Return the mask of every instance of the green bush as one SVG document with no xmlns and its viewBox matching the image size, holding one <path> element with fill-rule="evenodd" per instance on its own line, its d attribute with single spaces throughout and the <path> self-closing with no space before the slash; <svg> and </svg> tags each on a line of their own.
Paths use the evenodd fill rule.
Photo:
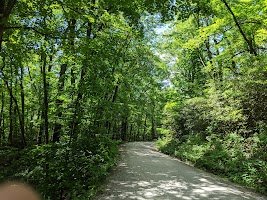
<svg viewBox="0 0 267 200">
<path fill-rule="evenodd" d="M 253 188 L 260 192 L 267 193 L 267 178 L 266 141 L 266 134 L 255 134 L 251 137 L 246 139 L 236 133 L 232 133 L 224 136 L 213 135 L 209 136 L 205 139 L 202 138 L 201 134 L 190 134 L 185 141 L 181 141 L 172 137 L 168 137 L 162 138 L 156 143 L 159 150 L 170 155 L 173 155 L 185 161 L 189 161 L 193 164 L 200 168 L 202 168 L 219 175 L 226 177 L 235 182 L 251 188 Z"/>
<path fill-rule="evenodd" d="M 75 143 L 71 144 L 62 142 L 57 144 L 51 144 L 39 146 L 30 149 L 26 149 L 22 152 L 15 154 L 17 160 L 5 166 L 5 170 L 0 172 L 2 181 L 7 179 L 12 180 L 21 180 L 29 183 L 37 188 L 43 195 L 44 199 L 60 199 L 64 196 L 77 197 L 81 196 L 86 193 L 90 196 L 93 194 L 100 181 L 104 178 L 110 168 L 114 165 L 118 151 L 117 144 L 109 139 L 104 137 L 98 137 L 96 138 L 82 138 Z"/>
<path fill-rule="evenodd" d="M 160 151 L 166 154 L 170 155 L 174 155 L 175 150 L 177 146 L 178 141 L 174 139 L 171 137 L 166 137 L 159 139 L 156 143 L 156 145 Z"/>
</svg>

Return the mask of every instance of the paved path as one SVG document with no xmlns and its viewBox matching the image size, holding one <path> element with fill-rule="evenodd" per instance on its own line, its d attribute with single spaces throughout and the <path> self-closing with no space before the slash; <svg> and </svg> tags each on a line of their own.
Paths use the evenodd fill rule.
<svg viewBox="0 0 267 200">
<path fill-rule="evenodd" d="M 123 145 L 121 160 L 118 166 L 109 178 L 102 194 L 95 199 L 100 200 L 118 200 L 122 199 L 133 200 L 203 200 L 253 200 L 263 200 L 267 198 L 251 193 L 240 187 L 235 186 L 215 176 L 192 167 L 185 164 L 176 159 L 170 157 L 156 151 L 152 143 L 142 142 L 138 143 L 130 143 Z"/>
</svg>

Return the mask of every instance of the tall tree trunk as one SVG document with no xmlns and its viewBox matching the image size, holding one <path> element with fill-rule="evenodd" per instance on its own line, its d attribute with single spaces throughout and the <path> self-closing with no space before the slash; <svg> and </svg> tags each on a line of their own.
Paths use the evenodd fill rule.
<svg viewBox="0 0 267 200">
<path fill-rule="evenodd" d="M 4 31 L 4 27 L 1 23 L 0 26 L 0 53 L 2 50 L 3 37 Z M 1 22 L 1 18 L 0 20 Z"/>
<path fill-rule="evenodd" d="M 119 89 L 119 81 L 117 81 L 114 91 L 112 95 L 111 103 L 112 102 L 113 104 L 116 100 Z M 105 126 L 107 130 L 107 134 L 110 134 L 110 131 L 112 123 L 111 124 L 110 119 L 108 119 L 107 121 L 106 119 Z"/>
<path fill-rule="evenodd" d="M 40 118 L 40 123 L 39 130 L 37 138 L 37 144 L 41 145 L 42 144 L 43 136 L 43 123 L 44 125 L 43 120 L 44 116 L 43 107 L 43 103 L 40 105 L 42 105 L 39 112 L 38 113 L 38 121 Z"/>
<path fill-rule="evenodd" d="M 112 133 L 112 137 L 113 141 L 115 139 L 117 139 L 117 124 L 116 119 L 113 124 Z"/>
<path fill-rule="evenodd" d="M 213 56 L 211 51 L 210 38 L 208 37 L 209 38 L 205 41 L 205 45 L 207 53 L 207 60 L 212 66 L 214 65 L 213 60 Z M 215 80 L 216 78 L 214 70 L 213 70 L 211 74 L 210 73 L 211 78 Z"/>
<path fill-rule="evenodd" d="M 12 147 L 13 145 L 13 101 L 11 95 L 9 98 L 9 129 L 8 142 Z"/>
<path fill-rule="evenodd" d="M 128 121 L 127 117 L 123 119 L 121 125 L 121 139 L 122 141 L 126 141 L 127 139 L 127 133 L 128 125 Z"/>
<path fill-rule="evenodd" d="M 71 128 L 70 126 L 71 134 L 71 138 L 75 140 L 78 136 L 79 129 L 79 125 L 81 120 L 81 114 L 82 116 L 81 110 L 81 106 L 84 95 L 84 84 L 85 78 L 87 71 L 87 67 L 88 67 L 86 63 L 87 60 L 85 60 L 84 61 L 81 71 L 80 77 L 80 81 L 78 85 L 78 93 L 74 103 L 74 111 L 73 118 L 71 122 Z M 90 22 L 88 22 L 87 34 L 87 38 L 90 39 L 92 28 L 92 23 Z M 87 55 L 86 58 L 86 59 L 88 59 Z"/>
<path fill-rule="evenodd" d="M 38 133 L 36 135 L 36 140 L 37 144 L 42 144 L 42 133 L 43 125 L 42 120 L 40 125 Z M 37 121 L 39 121 L 41 117 L 41 120 L 43 119 L 43 110 L 42 106 L 40 106 L 40 107 L 37 114 Z M 27 67 L 28 71 L 28 74 L 31 82 L 33 83 L 33 80 L 29 66 Z M 42 105 L 43 104 L 42 101 L 41 95 L 38 95 L 39 104 Z M 33 87 L 35 92 L 38 93 L 38 90 L 35 84 L 32 84 Z M 30 126 L 31 130 L 33 128 L 33 124 L 31 121 Z M 33 112 L 31 118 L 33 118 L 34 114 Z M 32 119 L 31 120 L 32 122 Z"/>
<path fill-rule="evenodd" d="M 62 127 L 62 125 L 60 121 L 62 117 L 62 107 L 63 101 L 58 98 L 57 97 L 56 103 L 57 109 L 56 113 L 57 121 L 54 127 L 53 140 L 53 142 L 59 142 L 60 138 L 61 131 Z M 62 64 L 61 66 L 59 79 L 58 84 L 58 96 L 59 98 L 62 94 L 64 90 L 65 80 L 65 75 L 67 67 L 67 64 Z"/>
<path fill-rule="evenodd" d="M 2 45 L 4 32 L 6 27 L 5 27 L 7 23 L 9 17 L 17 1 L 18 0 L 0 0 L 0 53 L 2 50 Z"/>
<path fill-rule="evenodd" d="M 12 140 L 9 140 L 13 142 L 13 121 L 12 119 L 14 116 L 15 111 L 12 111 L 13 105 L 13 101 L 15 105 L 14 109 L 17 111 L 18 115 L 19 122 L 21 133 L 21 146 L 23 149 L 26 145 L 25 132 L 22 120 L 22 114 L 21 114 L 19 106 L 18 101 L 14 95 L 13 94 L 12 84 L 11 83 L 11 87 L 6 79 L 5 82 L 5 83 L 9 92 L 10 98 L 10 135 L 9 133 L 10 137 L 8 137 Z"/>
<path fill-rule="evenodd" d="M 13 130 L 14 125 L 13 122 L 15 110 L 17 111 L 19 119 L 20 130 L 21 134 L 21 146 L 23 149 L 26 145 L 25 134 L 24 124 L 22 114 L 19 107 L 18 101 L 14 95 L 13 92 L 13 69 L 11 64 L 10 69 L 10 75 L 9 82 L 6 76 L 4 74 L 3 69 L 5 65 L 5 60 L 3 60 L 4 65 L 1 69 L 1 73 L 3 77 L 3 80 L 8 90 L 10 99 L 9 114 L 9 133 L 8 140 L 10 145 L 13 145 L 14 141 L 13 140 L 13 134 L 14 128 Z M 14 106 L 13 108 L 13 103 L 15 103 L 15 108 Z M 17 82 L 16 83 L 15 85 L 17 85 Z M 15 80 L 17 81 L 17 79 Z M 12 109 L 14 108 L 14 110 Z"/>
<path fill-rule="evenodd" d="M 147 125 L 147 115 L 145 115 L 145 118 L 143 130 L 143 140 L 145 140 L 146 131 Z"/>
<path fill-rule="evenodd" d="M 1 97 L 1 104 L 0 119 L 0 145 L 1 145 L 4 138 L 4 123 L 3 119 L 4 119 L 3 115 L 4 111 L 4 99 L 5 97 L 4 92 L 2 92 Z"/>
<path fill-rule="evenodd" d="M 70 31 L 69 35 L 70 41 L 71 52 L 74 53 L 75 45 L 74 39 L 76 34 L 75 31 L 76 21 L 77 23 L 76 19 L 71 19 L 69 22 L 69 27 Z M 75 75 L 74 68 L 72 65 L 71 70 L 71 85 L 73 85 L 74 87 L 75 83 Z"/>
<path fill-rule="evenodd" d="M 13 101 L 12 97 L 13 87 L 13 79 L 12 81 L 13 69 L 11 64 L 10 68 L 11 72 L 10 73 L 11 76 L 10 81 L 9 98 L 9 129 L 8 142 L 12 147 L 13 145 Z"/>
<path fill-rule="evenodd" d="M 230 6 L 227 2 L 226 0 L 221 0 L 225 5 L 227 9 L 232 16 L 235 23 L 240 33 L 247 44 L 248 48 L 250 53 L 255 55 L 256 56 L 257 56 L 257 52 L 253 45 L 253 40 L 248 38 L 237 18 Z"/>
<path fill-rule="evenodd" d="M 135 136 L 135 141 L 140 141 L 140 131 L 139 124 L 137 124 L 137 132 Z"/>
<path fill-rule="evenodd" d="M 42 69 L 43 87 L 43 93 L 44 91 L 43 100 L 43 115 L 44 125 L 43 129 L 45 138 L 45 143 L 48 144 L 49 142 L 49 130 L 48 113 L 48 109 L 49 105 L 48 98 L 48 88 L 46 72 L 46 67 L 47 63 L 46 60 L 46 56 L 45 52 L 42 52 L 41 56 L 41 60 L 43 61 Z"/>
<path fill-rule="evenodd" d="M 76 33 L 75 34 L 76 19 L 72 18 L 68 23 L 69 29 L 69 43 L 71 48 L 71 52 L 74 53 L 75 47 L 75 40 L 74 40 Z M 62 64 L 64 65 L 61 65 L 59 81 L 58 82 L 58 96 L 59 96 L 63 93 L 65 84 L 65 74 L 67 70 L 67 64 Z M 60 139 L 60 137 L 62 129 L 62 125 L 60 122 L 56 122 L 54 129 L 53 140 L 53 142 L 58 142 Z M 62 117 L 62 113 L 61 109 L 63 102 L 62 100 L 58 99 L 56 100 L 57 108 L 58 108 L 56 114 L 58 120 L 60 120 Z M 75 89 L 75 75 L 74 68 L 72 65 L 71 70 L 71 84 Z"/>
<path fill-rule="evenodd" d="M 154 116 L 152 116 L 151 123 L 152 124 L 151 131 L 152 140 L 155 139 L 156 139 L 156 127 L 155 120 Z"/>
<path fill-rule="evenodd" d="M 23 128 L 22 115 L 20 111 L 20 110 L 18 102 L 16 98 L 13 94 L 12 84 L 11 83 L 11 87 L 6 79 L 5 82 L 5 83 L 9 92 L 10 98 L 10 111 L 9 109 L 10 115 L 9 113 L 10 121 L 10 129 L 9 138 L 10 144 L 13 144 L 13 122 L 12 118 L 14 117 L 14 112 L 16 111 L 12 111 L 13 109 L 13 101 L 15 105 L 14 109 L 17 111 L 18 114 L 19 122 L 21 133 L 21 147 L 24 148 L 26 146 L 25 133 Z"/>
<path fill-rule="evenodd" d="M 133 139 L 133 134 L 132 129 L 133 131 L 133 126 L 131 122 L 129 130 L 129 141 L 132 141 Z"/>
<path fill-rule="evenodd" d="M 25 138 L 25 100 L 24 87 L 23 83 L 24 79 L 24 73 L 23 69 L 24 70 L 22 66 L 20 68 L 20 81 L 21 97 L 21 124 L 20 122 L 21 126 L 20 128 L 21 130 L 21 135 L 22 141 L 23 141 L 27 140 Z"/>
<path fill-rule="evenodd" d="M 81 106 L 83 98 L 83 91 L 81 91 L 85 88 L 83 86 L 84 84 L 84 80 L 86 72 L 84 65 L 82 68 L 80 82 L 78 86 L 78 93 L 75 101 L 74 108 L 74 112 L 72 121 L 71 126 L 71 137 L 75 140 L 77 137 L 78 132 L 79 132 L 78 127 L 80 123 L 81 119 Z"/>
</svg>

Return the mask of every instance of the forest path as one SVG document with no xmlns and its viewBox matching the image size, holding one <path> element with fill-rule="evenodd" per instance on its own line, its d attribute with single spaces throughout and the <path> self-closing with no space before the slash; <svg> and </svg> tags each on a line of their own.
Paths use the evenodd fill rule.
<svg viewBox="0 0 267 200">
<path fill-rule="evenodd" d="M 176 200 L 180 199 L 185 200 L 205 200 L 209 199 L 214 200 L 256 200 L 267 199 L 267 198 L 250 192 L 240 187 L 238 187 L 213 175 L 185 164 L 176 159 L 163 154 L 156 151 L 153 143 L 147 142 L 135 142 L 124 144 L 121 149 L 121 160 L 111 176 L 108 178 L 107 183 L 102 194 L 95 199 L 100 200 L 117 200 L 122 199 L 133 200 Z"/>
</svg>

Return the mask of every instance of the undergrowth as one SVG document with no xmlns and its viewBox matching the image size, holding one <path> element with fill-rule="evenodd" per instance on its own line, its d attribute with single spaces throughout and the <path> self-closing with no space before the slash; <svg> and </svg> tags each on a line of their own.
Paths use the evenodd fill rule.
<svg viewBox="0 0 267 200">
<path fill-rule="evenodd" d="M 261 193 L 267 193 L 267 157 L 266 146 L 267 138 L 266 134 L 256 134 L 246 139 L 239 135 L 234 133 L 232 133 L 222 137 L 215 135 L 208 136 L 204 139 L 200 134 L 190 135 L 185 139 L 178 139 L 170 135 L 163 137 L 157 141 L 157 147 L 162 152 L 179 158 L 184 161 L 188 161 L 198 167 L 213 173 L 227 178 L 234 182 L 250 188 L 252 188 Z"/>
<path fill-rule="evenodd" d="M 75 143 L 71 144 L 67 142 L 62 142 L 55 144 L 51 144 L 36 146 L 22 150 L 12 148 L 5 148 L 0 150 L 0 180 L 3 181 L 21 181 L 29 183 L 37 189 L 42 195 L 44 199 L 51 199 L 55 200 L 60 199 L 82 199 L 86 194 L 86 198 L 89 199 L 95 194 L 100 182 L 103 180 L 108 173 L 109 169 L 115 164 L 118 151 L 118 144 L 110 139 L 105 137 L 98 137 L 96 138 L 82 138 Z"/>
</svg>

